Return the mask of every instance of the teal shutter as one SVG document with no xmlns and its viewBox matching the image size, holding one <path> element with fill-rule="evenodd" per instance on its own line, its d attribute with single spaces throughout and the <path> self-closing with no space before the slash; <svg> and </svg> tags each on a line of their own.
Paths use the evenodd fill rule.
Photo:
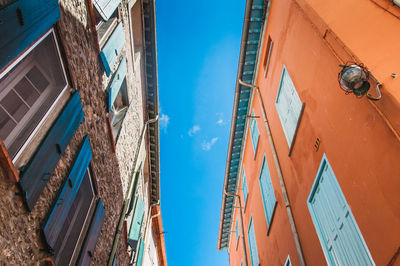
<svg viewBox="0 0 400 266">
<path fill-rule="evenodd" d="M 75 92 L 64 108 L 60 115 L 54 123 L 28 164 L 21 170 L 19 184 L 23 192 L 26 204 L 29 210 L 32 210 L 47 182 L 50 178 L 62 154 L 68 145 L 75 132 L 79 126 L 84 116 L 80 100 L 79 93 Z"/>
<path fill-rule="evenodd" d="M 236 220 L 235 228 L 236 238 L 236 244 L 238 241 L 239 235 L 238 220 Z"/>
<path fill-rule="evenodd" d="M 59 6 L 57 0 L 19 0 L 0 9 L 0 16 L 1 20 L 0 27 L 0 69 L 1 69 L 37 39 L 54 24 L 56 23 L 60 16 Z"/>
<path fill-rule="evenodd" d="M 114 30 L 113 32 L 102 49 L 100 53 L 100 56 L 103 63 L 104 68 L 106 72 L 107 76 L 109 76 L 124 46 L 125 40 L 124 30 L 121 21 Z"/>
<path fill-rule="evenodd" d="M 129 233 L 128 240 L 129 245 L 134 249 L 135 249 L 139 240 L 141 228 L 143 221 L 144 213 L 144 209 L 145 205 L 143 199 L 140 197 L 138 197 L 133 218 L 132 221 Z"/>
<path fill-rule="evenodd" d="M 65 183 L 51 212 L 44 226 L 43 230 L 46 242 L 51 249 L 55 249 L 57 241 L 65 222 L 69 222 L 69 211 L 74 201 L 83 180 L 91 159 L 92 155 L 90 144 L 88 136 L 85 136 L 81 147 L 79 153 L 76 158 L 72 168 L 69 173 Z"/>
<path fill-rule="evenodd" d="M 276 106 L 285 135 L 289 146 L 291 145 L 296 129 L 298 121 L 302 108 L 302 104 L 292 81 L 288 73 L 286 68 L 284 66 L 282 73 L 276 101 Z"/>
<path fill-rule="evenodd" d="M 88 231 L 86 235 L 85 241 L 80 254 L 79 261 L 76 265 L 91 265 L 92 259 L 97 241 L 98 237 L 99 237 L 104 220 L 105 216 L 105 211 L 103 203 L 101 199 L 98 199 L 95 211 L 92 217 L 90 225 Z"/>
<path fill-rule="evenodd" d="M 248 192 L 247 182 L 244 168 L 243 167 L 242 178 L 243 193 L 244 199 L 244 207 L 245 205 L 247 200 Z"/>
<path fill-rule="evenodd" d="M 144 250 L 144 239 L 142 238 L 140 242 L 139 252 L 138 255 L 137 262 L 136 266 L 142 266 L 143 262 Z"/>
<path fill-rule="evenodd" d="M 252 115 L 250 127 L 250 131 L 253 147 L 254 153 L 256 152 L 257 144 L 258 144 L 259 132 L 257 122 L 255 116 L 254 110 L 253 109 Z"/>
<path fill-rule="evenodd" d="M 250 253 L 251 261 L 251 265 L 254 266 L 258 266 L 259 264 L 259 260 L 257 248 L 255 231 L 254 230 L 253 220 L 252 217 L 251 217 L 248 229 L 248 237 Z"/>
<path fill-rule="evenodd" d="M 360 231 L 342 192 L 331 167 L 325 155 L 324 155 L 307 203 L 316 230 L 327 261 L 329 265 L 375 265 Z"/>
<path fill-rule="evenodd" d="M 276 200 L 273 188 L 270 174 L 265 154 L 263 160 L 263 161 L 260 173 L 259 180 L 265 213 L 268 226 L 269 227 L 270 225 L 276 202 Z"/>
<path fill-rule="evenodd" d="M 98 12 L 106 22 L 111 16 L 114 12 L 115 10 L 118 6 L 120 4 L 121 0 L 93 0 L 93 4 Z"/>
<path fill-rule="evenodd" d="M 126 63 L 126 56 L 124 56 L 121 61 L 115 74 L 111 82 L 111 84 L 108 91 L 108 111 L 110 111 L 113 104 L 123 84 L 126 77 L 127 70 Z"/>
</svg>

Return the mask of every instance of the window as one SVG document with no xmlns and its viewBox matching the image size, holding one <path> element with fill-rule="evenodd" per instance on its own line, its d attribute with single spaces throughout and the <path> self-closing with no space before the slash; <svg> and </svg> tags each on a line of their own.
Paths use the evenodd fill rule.
<svg viewBox="0 0 400 266">
<path fill-rule="evenodd" d="M 367 246 L 363 238 L 352 213 L 343 194 L 332 169 L 325 155 L 324 154 L 319 169 L 308 199 L 307 204 L 328 265 L 375 265 Z"/>
<path fill-rule="evenodd" d="M 269 66 L 271 58 L 272 51 L 273 45 L 274 44 L 270 37 L 269 35 L 266 50 L 266 54 L 264 58 L 263 67 L 264 65 L 265 72 L 264 76 L 267 77 Z"/>
<path fill-rule="evenodd" d="M 239 234 L 238 219 L 237 221 L 236 219 L 235 229 L 236 239 L 236 243 L 238 243 L 239 235 Z"/>
<path fill-rule="evenodd" d="M 143 199 L 139 196 L 140 197 L 137 197 L 135 209 L 130 228 L 129 233 L 128 239 L 128 243 L 133 250 L 137 250 L 137 248 L 140 238 L 140 234 L 144 217 L 144 213 L 145 203 Z"/>
<path fill-rule="evenodd" d="M 80 252 L 80 244 L 85 239 L 84 249 L 92 247 L 91 253 L 92 253 L 104 219 L 105 212 L 100 199 L 96 202 L 95 191 L 92 182 L 91 173 L 89 169 L 89 165 L 92 155 L 88 137 L 86 136 L 81 146 L 81 148 L 70 171 L 65 183 L 52 210 L 45 224 L 43 230 L 46 241 L 54 257 L 55 265 L 66 265 L 73 264 Z M 85 232 L 86 225 L 90 223 L 89 229 Z M 93 216 L 89 215 L 95 210 Z M 85 256 L 85 254 L 81 254 L 81 258 Z"/>
<path fill-rule="evenodd" d="M 116 142 L 120 131 L 122 127 L 122 123 L 125 116 L 127 112 L 129 104 L 126 81 L 126 74 L 127 70 L 126 65 L 126 56 L 121 61 L 121 62 L 110 84 L 108 91 L 109 111 L 109 115 L 114 142 Z"/>
<path fill-rule="evenodd" d="M 276 102 L 276 106 L 278 113 L 288 144 L 291 149 L 294 138 L 300 118 L 302 112 L 303 106 L 298 95 L 293 83 L 285 66 L 284 67 L 282 73 L 279 87 Z"/>
<path fill-rule="evenodd" d="M 270 226 L 276 203 L 276 199 L 275 197 L 268 165 L 265 154 L 264 156 L 260 173 L 259 180 L 260 186 L 263 202 L 266 218 L 268 227 L 268 231 L 270 230 Z"/>
<path fill-rule="evenodd" d="M 68 86 L 63 65 L 60 58 L 60 55 L 53 30 L 50 30 L 27 51 L 19 57 L 16 64 L 12 65 L 0 74 L 0 136 L 3 140 L 6 147 L 11 158 L 16 158 L 42 123 L 53 107 L 59 96 Z"/>
<path fill-rule="evenodd" d="M 290 258 L 289 254 L 285 262 L 284 266 L 292 266 L 290 259 Z"/>
<path fill-rule="evenodd" d="M 256 153 L 256 149 L 258 144 L 259 136 L 259 132 L 257 122 L 255 116 L 254 110 L 253 109 L 252 115 L 250 127 L 250 131 L 253 147 L 254 153 Z"/>
<path fill-rule="evenodd" d="M 253 220 L 252 215 L 249 223 L 248 232 L 249 250 L 250 250 L 251 264 L 253 266 L 258 266 L 259 264 L 259 260 L 257 248 L 256 239 L 256 235 L 254 229 Z"/>
<path fill-rule="evenodd" d="M 244 168 L 243 166 L 242 177 L 242 183 L 243 193 L 244 201 L 243 205 L 244 205 L 243 207 L 247 206 L 246 205 L 248 193 L 248 190 L 246 177 Z"/>
</svg>

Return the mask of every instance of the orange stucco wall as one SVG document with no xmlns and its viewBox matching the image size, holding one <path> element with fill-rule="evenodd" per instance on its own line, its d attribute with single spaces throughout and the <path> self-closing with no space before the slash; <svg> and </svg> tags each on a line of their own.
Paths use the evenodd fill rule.
<svg viewBox="0 0 400 266">
<path fill-rule="evenodd" d="M 270 36 L 274 43 L 267 77 L 265 79 L 263 62 L 266 55 L 266 41 L 263 45 L 257 82 L 261 92 L 294 216 L 307 266 L 327 264 L 306 203 L 324 153 L 326 154 L 376 265 L 386 265 L 392 258 L 400 245 L 400 142 L 397 136 L 400 131 L 400 20 L 393 15 L 400 15 L 400 8 L 386 4 L 391 1 L 335 0 L 324 1 L 314 0 L 272 0 L 265 36 L 265 41 Z M 253 150 L 250 134 L 247 134 L 243 159 L 249 193 L 243 214 L 246 244 L 249 264 L 250 258 L 248 247 L 247 231 L 251 215 L 254 222 L 260 265 L 283 265 L 289 254 L 293 265 L 300 265 L 298 258 L 279 182 L 258 99 L 256 94 L 253 101 L 260 136 L 256 156 Z M 289 149 L 275 105 L 282 70 L 284 64 L 305 107 L 291 156 L 288 156 Z M 341 69 L 338 65 L 352 59 L 364 63 L 378 80 L 383 83 L 382 100 L 374 103 L 364 97 L 360 99 L 352 95 L 347 95 L 339 88 L 337 76 Z M 258 180 L 264 154 L 267 159 L 277 203 L 269 234 Z M 240 237 L 237 245 L 236 238 L 232 233 L 229 249 L 230 265 L 239 265 L 243 259 L 243 245 Z M 320 138 L 320 147 L 315 151 L 314 146 L 316 138 Z M 239 214 L 237 209 L 233 221 L 233 229 Z M 391 78 L 390 73 L 398 73 L 399 79 Z M 382 5 L 392 13 L 386 11 L 377 5 Z M 371 92 L 375 93 L 372 85 Z"/>
</svg>

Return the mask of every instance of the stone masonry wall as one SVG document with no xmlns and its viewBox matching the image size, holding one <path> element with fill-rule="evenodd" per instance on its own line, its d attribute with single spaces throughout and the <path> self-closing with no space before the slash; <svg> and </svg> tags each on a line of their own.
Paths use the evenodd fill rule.
<svg viewBox="0 0 400 266">
<path fill-rule="evenodd" d="M 132 106 L 125 119 L 117 147 L 120 165 L 114 152 L 107 122 L 106 105 L 104 87 L 104 75 L 98 55 L 94 37 L 96 33 L 92 32 L 86 0 L 60 0 L 61 18 L 57 24 L 56 29 L 65 57 L 66 68 L 70 76 L 71 88 L 79 91 L 85 115 L 84 119 L 59 162 L 50 180 L 47 184 L 32 212 L 28 212 L 24 205 L 17 185 L 7 180 L 0 168 L 0 264 L 15 265 L 38 265 L 43 263 L 45 258 L 50 256 L 46 250 L 46 246 L 41 234 L 41 229 L 45 221 L 45 217 L 52 207 L 52 202 L 57 196 L 85 135 L 89 135 L 93 156 L 91 164 L 98 190 L 98 195 L 102 198 L 106 212 L 104 223 L 95 249 L 94 260 L 94 265 L 105 265 L 111 250 L 113 239 L 118 222 L 123 201 L 123 189 L 120 172 L 124 177 L 130 170 L 131 160 L 137 141 L 143 122 L 141 90 L 136 87 L 134 77 L 128 77 L 128 83 L 130 87 L 129 97 Z M 127 265 L 129 260 L 125 241 L 119 241 L 117 265 Z M 127 22 L 126 15 L 120 9 L 125 26 Z M 126 41 L 126 53 L 130 52 L 129 40 Z M 128 56 L 128 67 L 133 65 Z"/>
</svg>

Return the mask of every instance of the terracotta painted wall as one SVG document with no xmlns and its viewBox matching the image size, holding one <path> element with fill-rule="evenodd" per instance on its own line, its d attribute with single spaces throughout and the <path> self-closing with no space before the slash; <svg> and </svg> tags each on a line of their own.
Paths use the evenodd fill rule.
<svg viewBox="0 0 400 266">
<path fill-rule="evenodd" d="M 394 80 L 389 74 L 400 72 L 400 54 L 398 50 L 400 42 L 400 20 L 377 5 L 386 6 L 388 1 L 362 1 L 358 0 L 340 1 L 292 0 L 272 1 L 265 40 L 270 36 L 274 43 L 268 74 L 265 79 L 263 62 L 266 55 L 266 42 L 263 46 L 258 81 L 272 133 L 307 265 L 322 265 L 326 263 L 306 202 L 324 153 L 328 159 L 374 260 L 377 265 L 386 265 L 400 246 L 400 198 L 398 191 L 400 184 L 400 141 L 397 137 L 400 119 L 399 96 L 400 77 Z M 244 211 L 244 218 L 248 259 L 250 264 L 247 236 L 247 231 L 251 214 L 254 222 L 260 265 L 283 265 L 289 253 L 293 266 L 299 263 L 272 154 L 262 119 L 258 117 L 257 121 L 260 134 L 260 140 L 255 157 L 249 132 L 247 137 L 243 161 L 249 190 L 248 201 Z M 305 107 L 291 156 L 288 156 L 289 149 L 275 105 L 282 70 L 284 64 Z M 351 59 L 364 63 L 383 85 L 382 100 L 374 103 L 364 97 L 359 99 L 352 95 L 347 95 L 339 88 L 337 76 L 341 69 L 338 65 Z M 267 227 L 258 178 L 264 154 L 266 154 L 277 204 L 268 236 Z M 237 250 L 235 234 L 232 234 L 229 250 L 231 265 L 240 265 L 243 254 L 241 239 Z M 252 103 L 256 114 L 261 117 L 261 110 L 256 95 Z M 313 148 L 317 137 L 321 140 L 318 152 Z M 400 8 L 391 6 L 390 10 L 394 14 L 400 13 Z M 371 36 L 378 36 L 380 41 L 375 41 Z M 233 221 L 233 230 L 236 221 L 236 217 Z"/>
</svg>

